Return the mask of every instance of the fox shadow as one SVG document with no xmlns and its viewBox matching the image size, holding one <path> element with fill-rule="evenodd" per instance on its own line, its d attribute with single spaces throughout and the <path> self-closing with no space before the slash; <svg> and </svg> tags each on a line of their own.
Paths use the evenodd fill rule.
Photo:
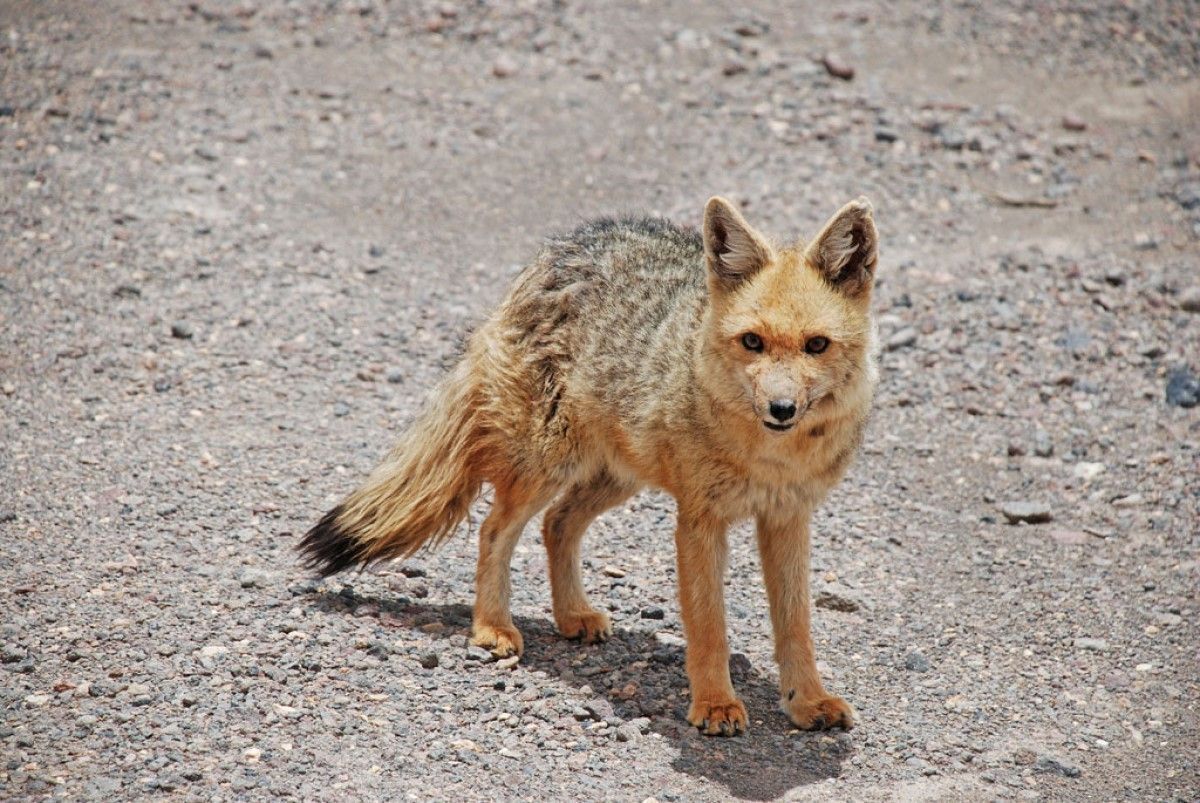
<svg viewBox="0 0 1200 803">
<path fill-rule="evenodd" d="M 520 664 L 579 688 L 586 686 L 611 703 L 614 715 L 626 720 L 648 718 L 652 729 L 680 751 L 672 763 L 673 769 L 701 780 L 720 783 L 734 798 L 756 801 L 776 799 L 791 789 L 840 776 L 842 762 L 854 751 L 850 736 L 796 732 L 778 707 L 778 693 L 774 681 L 752 667 L 744 657 L 735 655 L 730 665 L 733 682 L 751 714 L 749 733 L 734 738 L 706 737 L 685 722 L 688 700 L 683 647 L 660 642 L 652 632 L 618 627 L 608 642 L 585 645 L 562 638 L 548 618 L 515 617 L 514 621 L 526 642 Z M 448 641 L 470 631 L 471 607 L 461 604 L 428 604 L 355 593 L 348 588 L 338 592 L 323 590 L 308 593 L 313 607 L 326 614 L 354 613 L 362 605 L 372 605 L 391 627 L 416 630 L 438 622 L 446 628 L 435 637 Z M 623 681 L 636 680 L 613 696 L 604 684 L 606 674 L 620 671 Z M 640 660 L 646 667 L 631 676 L 629 666 Z M 480 661 L 472 671 L 487 671 L 492 664 Z M 467 649 L 457 646 L 462 656 L 467 656 Z"/>
</svg>

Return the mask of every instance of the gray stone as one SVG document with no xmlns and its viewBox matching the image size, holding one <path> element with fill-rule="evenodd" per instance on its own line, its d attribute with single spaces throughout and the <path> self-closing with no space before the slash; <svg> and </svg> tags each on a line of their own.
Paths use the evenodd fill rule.
<svg viewBox="0 0 1200 803">
<path fill-rule="evenodd" d="M 833 54 L 827 54 L 822 58 L 821 63 L 825 68 L 828 74 L 836 78 L 847 81 L 852 80 L 855 76 L 856 72 L 854 67 L 844 61 L 839 57 Z"/>
<path fill-rule="evenodd" d="M 514 76 L 519 70 L 519 66 L 515 60 L 507 54 L 500 54 L 493 63 L 492 68 L 492 75 L 498 78 L 508 78 Z"/>
<path fill-rule="evenodd" d="M 1169 406 L 1185 408 L 1192 408 L 1200 404 L 1200 380 L 1187 368 L 1180 368 L 1172 369 L 1168 374 L 1165 395 L 1166 401 Z"/>
<path fill-rule="evenodd" d="M 638 740 L 642 734 L 638 726 L 631 723 L 626 723 L 616 728 L 616 739 L 620 742 L 630 742 Z"/>
<path fill-rule="evenodd" d="M 1200 182 L 1189 182 L 1180 186 L 1175 195 L 1177 202 L 1186 210 L 1193 210 L 1200 209 Z"/>
<path fill-rule="evenodd" d="M 830 591 L 819 591 L 814 598 L 814 606 L 841 612 L 855 612 L 860 610 L 863 606 L 861 602 L 843 593 L 838 593 Z"/>
<path fill-rule="evenodd" d="M 1107 652 L 1109 648 L 1109 644 L 1107 640 L 1103 639 L 1086 637 L 1079 637 L 1074 640 L 1074 643 L 1077 648 L 1095 652 Z"/>
<path fill-rule="evenodd" d="M 937 133 L 937 140 L 939 145 L 945 149 L 954 150 L 961 150 L 965 147 L 967 140 L 965 134 L 958 128 L 948 126 L 940 129 Z"/>
<path fill-rule="evenodd" d="M 1039 502 L 1023 501 L 1011 501 L 1000 504 L 999 509 L 1009 524 L 1025 523 L 1032 524 L 1046 523 L 1053 520 L 1053 514 L 1048 505 Z"/>
<path fill-rule="evenodd" d="M 1034 772 L 1046 774 L 1057 774 L 1065 777 L 1072 778 L 1080 777 L 1082 773 L 1081 769 L 1060 759 L 1047 755 L 1041 755 L 1037 759 L 1034 765 Z"/>
<path fill-rule="evenodd" d="M 913 346 L 917 342 L 918 334 L 915 328 L 911 327 L 905 327 L 895 332 L 889 337 L 885 343 L 885 350 L 889 352 Z"/>
<path fill-rule="evenodd" d="M 244 588 L 260 588 L 266 586 L 273 575 L 270 572 L 256 567 L 249 567 L 242 570 L 238 577 L 239 584 Z"/>
</svg>

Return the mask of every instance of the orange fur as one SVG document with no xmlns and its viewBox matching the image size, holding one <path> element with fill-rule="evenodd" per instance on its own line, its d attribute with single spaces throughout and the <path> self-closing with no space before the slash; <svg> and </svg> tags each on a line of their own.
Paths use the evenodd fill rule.
<svg viewBox="0 0 1200 803">
<path fill-rule="evenodd" d="M 479 533 L 473 641 L 501 655 L 520 654 L 524 645 L 509 613 L 511 555 L 527 521 L 553 502 L 543 521 L 555 622 L 564 636 L 595 642 L 611 636 L 610 618 L 587 602 L 580 571 L 580 542 L 592 519 L 647 485 L 664 489 L 677 499 L 676 551 L 691 701 L 687 719 L 709 734 L 743 733 L 748 717 L 730 682 L 723 591 L 727 527 L 738 519 L 755 518 L 780 670 L 781 705 L 793 722 L 803 728 L 852 727 L 850 705 L 824 691 L 813 656 L 808 582 L 810 514 L 846 470 L 862 435 L 875 380 L 870 295 L 876 264 L 876 236 L 870 205 L 862 198 L 843 207 L 810 245 L 778 248 L 753 229 L 729 203 L 716 197 L 707 204 L 702 238 L 654 220 L 600 221 L 551 243 L 522 275 L 428 409 L 369 481 L 311 530 L 302 544 L 311 564 L 326 573 L 434 546 L 454 529 L 483 483 L 495 486 L 495 502 Z"/>
</svg>

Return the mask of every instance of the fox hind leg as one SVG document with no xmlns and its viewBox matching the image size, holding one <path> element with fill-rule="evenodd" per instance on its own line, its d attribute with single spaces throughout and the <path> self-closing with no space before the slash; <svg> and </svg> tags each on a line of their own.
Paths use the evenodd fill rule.
<svg viewBox="0 0 1200 803">
<path fill-rule="evenodd" d="M 611 623 L 607 614 L 591 607 L 584 590 L 581 574 L 581 541 L 588 527 L 597 516 L 627 499 L 638 490 L 637 486 L 615 478 L 605 470 L 589 479 L 572 485 L 545 514 L 543 522 L 543 541 L 547 551 L 554 620 L 563 636 L 588 642 L 605 641 L 611 634 Z"/>
<path fill-rule="evenodd" d="M 556 489 L 542 484 L 515 480 L 495 483 L 495 494 L 492 508 L 479 530 L 479 552 L 476 574 L 476 596 L 473 614 L 472 643 L 490 650 L 499 657 L 518 655 L 523 651 L 523 639 L 512 621 L 510 609 L 511 586 L 510 563 L 517 542 L 528 521 L 552 499 Z"/>
</svg>

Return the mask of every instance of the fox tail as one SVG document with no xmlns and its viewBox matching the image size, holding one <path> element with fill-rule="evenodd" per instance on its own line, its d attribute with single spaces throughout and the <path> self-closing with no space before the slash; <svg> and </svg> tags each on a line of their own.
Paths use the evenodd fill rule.
<svg viewBox="0 0 1200 803">
<path fill-rule="evenodd" d="M 365 484 L 329 512 L 308 532 L 298 546 L 306 566 L 324 576 L 389 558 L 410 556 L 425 546 L 436 547 L 451 535 L 480 491 L 482 482 L 476 467 L 480 436 L 478 384 L 471 376 L 470 360 L 463 360 L 446 381 L 438 394 L 387 457 L 369 477 Z"/>
</svg>

